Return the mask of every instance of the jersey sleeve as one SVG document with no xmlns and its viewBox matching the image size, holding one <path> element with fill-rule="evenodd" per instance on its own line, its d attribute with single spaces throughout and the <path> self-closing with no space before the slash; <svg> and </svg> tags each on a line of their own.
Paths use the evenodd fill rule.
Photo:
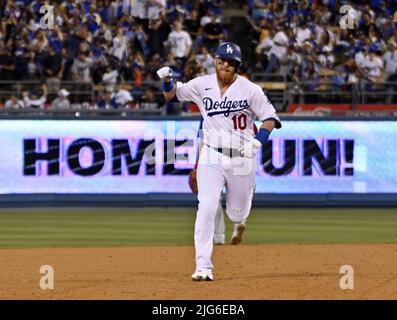
<svg viewBox="0 0 397 320">
<path fill-rule="evenodd" d="M 274 107 L 265 94 L 259 86 L 255 88 L 251 97 L 250 105 L 253 112 L 258 118 L 261 121 L 270 120 L 274 120 L 276 129 L 281 128 L 281 122 L 278 116 Z"/>
<path fill-rule="evenodd" d="M 194 78 L 196 79 L 191 80 L 187 83 L 177 82 L 176 87 L 176 95 L 178 100 L 181 101 L 191 101 L 199 104 L 200 96 L 198 87 L 199 83 L 199 78 Z"/>
</svg>

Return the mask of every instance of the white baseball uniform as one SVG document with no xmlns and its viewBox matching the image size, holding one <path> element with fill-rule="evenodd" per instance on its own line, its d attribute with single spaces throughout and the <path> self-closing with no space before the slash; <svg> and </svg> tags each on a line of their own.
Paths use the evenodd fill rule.
<svg viewBox="0 0 397 320">
<path fill-rule="evenodd" d="M 200 76 L 186 83 L 178 82 L 176 86 L 176 95 L 179 101 L 192 101 L 197 104 L 203 117 L 203 147 L 201 151 L 197 170 L 198 194 L 199 202 L 195 228 L 196 270 L 204 270 L 212 274 L 212 266 L 211 257 L 213 248 L 214 220 L 222 190 L 226 185 L 226 212 L 233 223 L 240 223 L 245 221 L 249 214 L 255 185 L 256 159 L 242 158 L 236 150 L 254 138 L 253 123 L 256 118 L 262 121 L 269 119 L 275 119 L 277 128 L 281 127 L 279 119 L 274 108 L 260 87 L 247 79 L 239 75 L 222 96 L 215 73 L 210 75 Z M 222 153 L 220 148 L 228 154 Z"/>
</svg>

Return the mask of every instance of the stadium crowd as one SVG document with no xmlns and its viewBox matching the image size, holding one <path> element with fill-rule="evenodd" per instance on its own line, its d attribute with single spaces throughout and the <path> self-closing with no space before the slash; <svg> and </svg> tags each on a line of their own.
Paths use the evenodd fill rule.
<svg viewBox="0 0 397 320">
<path fill-rule="evenodd" d="M 334 0 L 248 0 L 244 6 L 247 29 L 242 32 L 223 22 L 225 5 L 223 0 L 53 0 L 5 0 L 0 3 L 0 91 L 11 93 L 0 97 L 6 108 L 43 108 L 66 109 L 80 107 L 102 109 L 129 108 L 143 110 L 162 110 L 167 114 L 177 114 L 182 111 L 178 104 L 164 103 L 155 70 L 165 65 L 171 66 L 176 81 L 186 81 L 198 75 L 214 72 L 212 53 L 219 43 L 225 40 L 232 40 L 241 45 L 245 57 L 241 72 L 248 77 L 255 72 L 267 74 L 263 80 L 274 81 L 280 76 L 288 81 L 299 84 L 297 88 L 312 91 L 320 90 L 324 85 L 337 91 L 350 90 L 349 86 L 359 84 L 367 90 L 375 90 L 377 83 L 397 80 L 397 0 L 338 1 Z M 343 17 L 338 8 L 347 3 L 354 8 L 348 13 L 352 21 L 351 29 L 342 29 L 339 23 Z M 40 81 L 42 87 L 32 87 L 26 86 L 20 96 L 15 93 L 15 85 L 10 81 Z M 53 5 L 54 23 L 44 18 L 43 8 L 48 8 Z M 389 84 L 388 88 L 395 91 L 395 84 Z"/>
</svg>

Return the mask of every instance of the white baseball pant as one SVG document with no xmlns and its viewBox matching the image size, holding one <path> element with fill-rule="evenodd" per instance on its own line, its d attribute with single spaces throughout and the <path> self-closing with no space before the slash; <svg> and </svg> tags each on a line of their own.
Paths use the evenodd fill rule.
<svg viewBox="0 0 397 320">
<path fill-rule="evenodd" d="M 256 158 L 252 159 L 239 157 L 231 158 L 205 145 L 204 145 L 201 152 L 197 170 L 198 194 L 198 199 L 199 203 L 195 225 L 195 232 L 194 236 L 196 255 L 196 270 L 212 270 L 213 266 L 211 261 L 211 257 L 213 249 L 214 223 L 216 213 L 218 208 L 220 196 L 225 185 L 226 187 L 226 212 L 231 221 L 236 224 L 237 223 L 245 222 L 250 212 L 253 194 L 255 186 Z"/>
</svg>

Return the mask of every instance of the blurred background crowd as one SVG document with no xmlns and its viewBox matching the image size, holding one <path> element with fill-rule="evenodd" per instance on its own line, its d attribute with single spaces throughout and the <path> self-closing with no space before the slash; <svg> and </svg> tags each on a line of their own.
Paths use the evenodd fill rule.
<svg viewBox="0 0 397 320">
<path fill-rule="evenodd" d="M 190 110 L 191 106 L 165 103 L 161 93 L 161 84 L 155 74 L 156 70 L 165 65 L 171 66 L 176 81 L 188 81 L 196 76 L 214 72 L 213 53 L 219 43 L 226 40 L 235 42 L 242 47 L 243 61 L 240 73 L 252 80 L 267 84 L 285 82 L 297 84 L 282 90 L 297 90 L 320 91 L 325 88 L 337 91 L 350 91 L 351 86 L 356 85 L 368 91 L 374 90 L 383 83 L 382 90 L 396 91 L 397 71 L 397 0 L 340 1 L 334 0 L 259 0 L 237 1 L 215 0 L 56 0 L 3 0 L 0 4 L 0 92 L 0 104 L 8 108 L 29 108 L 68 109 L 72 108 L 162 110 L 166 114 L 176 114 Z M 352 21 L 351 29 L 341 29 L 339 22 L 344 15 L 339 10 L 344 3 L 353 6 L 348 14 Z M 44 29 L 42 23 L 47 5 L 53 6 L 54 20 L 53 28 Z M 309 96 L 305 102 L 317 102 L 318 96 Z M 236 20 L 230 19 L 238 12 L 243 19 Z M 386 102 L 396 102 L 391 94 Z"/>
</svg>

